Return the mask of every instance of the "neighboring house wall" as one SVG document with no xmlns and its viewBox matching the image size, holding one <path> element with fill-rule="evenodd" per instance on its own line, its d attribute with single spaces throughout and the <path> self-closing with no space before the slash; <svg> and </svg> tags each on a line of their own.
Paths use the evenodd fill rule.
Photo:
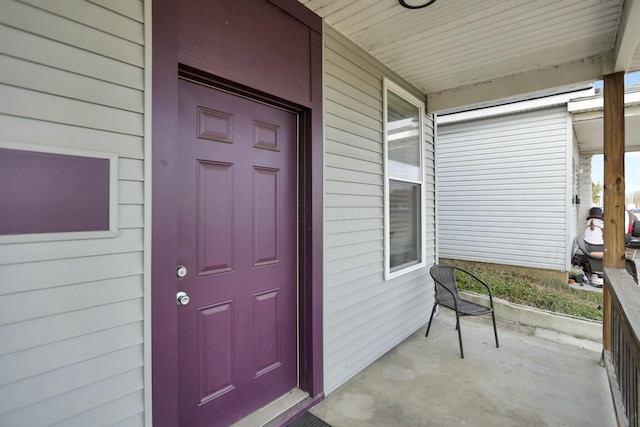
<svg viewBox="0 0 640 427">
<path fill-rule="evenodd" d="M 566 107 L 559 107 L 449 124 L 438 126 L 438 140 L 436 145 L 438 198 L 438 249 L 440 258 L 453 259 L 566 271 L 569 265 L 568 254 L 569 249 L 571 188 L 571 165 L 570 124 Z"/>
<path fill-rule="evenodd" d="M 433 303 L 433 285 L 427 270 L 435 260 L 433 122 L 431 115 L 425 119 L 425 158 L 427 267 L 388 281 L 384 280 L 384 258 L 383 127 L 383 76 L 388 77 L 422 99 L 424 95 L 405 84 L 403 80 L 330 27 L 325 25 L 324 93 L 325 97 L 325 202 L 324 355 L 324 374 L 325 394 L 330 393 L 425 323 Z"/>
<path fill-rule="evenodd" d="M 0 426 L 42 426 L 60 423 L 66 426 L 144 425 L 143 289 L 144 71 L 144 7 L 141 1 L 90 1 L 4 0 L 0 5 L 0 141 L 33 144 L 61 150 L 76 149 L 117 154 L 118 158 L 118 228 L 116 237 L 0 245 Z"/>
</svg>

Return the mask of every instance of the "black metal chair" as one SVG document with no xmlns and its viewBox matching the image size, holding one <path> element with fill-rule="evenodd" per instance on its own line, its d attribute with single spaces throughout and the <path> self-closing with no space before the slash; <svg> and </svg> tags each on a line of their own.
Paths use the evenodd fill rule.
<svg viewBox="0 0 640 427">
<path fill-rule="evenodd" d="M 456 329 L 458 332 L 461 358 L 464 358 L 463 347 L 460 324 L 460 317 L 482 315 L 491 313 L 496 344 L 497 349 L 499 346 L 491 288 L 489 285 L 471 273 L 458 267 L 443 265 L 434 265 L 429 271 L 435 282 L 435 298 L 436 302 L 432 310 L 425 337 L 428 337 L 429 332 L 432 320 L 438 305 L 454 310 L 456 314 Z M 484 306 L 460 297 L 455 275 L 456 270 L 463 273 L 480 283 L 487 289 L 489 297 L 490 307 Z"/>
</svg>

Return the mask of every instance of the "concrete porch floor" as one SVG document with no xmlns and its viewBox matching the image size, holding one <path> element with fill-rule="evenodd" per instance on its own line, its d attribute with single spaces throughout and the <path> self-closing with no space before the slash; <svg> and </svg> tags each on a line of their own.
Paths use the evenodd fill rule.
<svg viewBox="0 0 640 427">
<path fill-rule="evenodd" d="M 310 412 L 335 427 L 386 426 L 615 426 L 616 422 L 605 369 L 599 365 L 601 345 L 545 330 L 498 321 L 500 348 L 496 348 L 490 318 L 466 317 L 461 320 L 465 359 L 460 359 L 454 313 L 443 308 L 433 321 L 429 338 L 424 338 L 425 328 L 421 329 L 331 394 Z"/>
</svg>

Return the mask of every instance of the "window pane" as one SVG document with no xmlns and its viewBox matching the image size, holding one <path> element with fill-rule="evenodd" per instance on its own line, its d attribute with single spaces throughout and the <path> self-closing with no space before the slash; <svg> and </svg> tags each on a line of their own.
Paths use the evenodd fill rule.
<svg viewBox="0 0 640 427">
<path fill-rule="evenodd" d="M 387 115 L 388 171 L 390 177 L 421 181 L 420 170 L 420 127 L 419 108 L 401 97 L 390 91 L 387 92 Z"/>
<path fill-rule="evenodd" d="M 419 219 L 420 205 L 420 185 L 390 180 L 389 183 L 389 212 L 390 216 L 389 220 L 390 226 L 390 267 L 392 271 L 399 269 L 408 265 L 420 262 L 421 250 L 420 244 L 421 240 L 420 217 Z"/>
</svg>

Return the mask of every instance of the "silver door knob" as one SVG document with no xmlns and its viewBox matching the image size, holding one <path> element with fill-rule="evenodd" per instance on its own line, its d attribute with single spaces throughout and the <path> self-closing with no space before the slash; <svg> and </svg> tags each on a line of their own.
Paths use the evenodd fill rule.
<svg viewBox="0 0 640 427">
<path fill-rule="evenodd" d="M 186 277 L 187 273 L 187 269 L 185 266 L 181 265 L 180 264 L 177 268 L 177 276 L 178 278 L 182 278 Z"/>
<path fill-rule="evenodd" d="M 190 298 L 186 293 L 181 291 L 182 292 L 178 292 L 176 296 L 177 300 L 177 305 L 180 306 L 184 306 L 188 304 L 190 300 Z"/>
</svg>

